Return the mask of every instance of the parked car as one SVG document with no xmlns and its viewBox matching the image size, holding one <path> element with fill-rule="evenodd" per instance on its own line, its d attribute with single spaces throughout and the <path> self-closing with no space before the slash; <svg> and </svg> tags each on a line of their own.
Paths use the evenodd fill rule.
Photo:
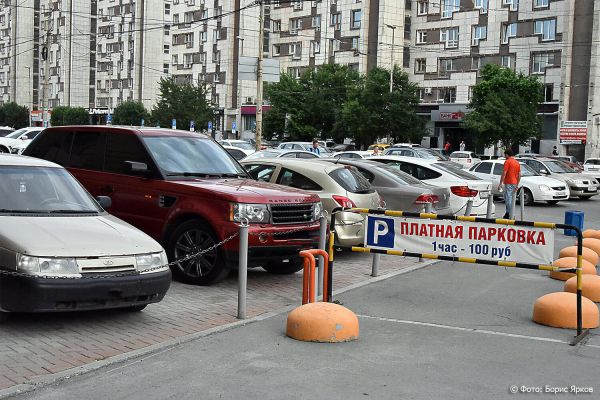
<svg viewBox="0 0 600 400">
<path fill-rule="evenodd" d="M 335 158 L 352 159 L 364 159 L 369 158 L 373 156 L 373 152 L 371 151 L 340 151 L 342 152 L 337 152 L 332 155 L 331 157 Z"/>
<path fill-rule="evenodd" d="M 319 196 L 323 204 L 323 207 L 331 216 L 333 212 L 346 208 L 358 207 L 363 208 L 379 208 L 382 204 L 379 195 L 366 179 L 354 167 L 317 160 L 306 161 L 282 158 L 266 160 L 251 160 L 241 162 L 252 176 L 259 181 L 275 183 L 308 191 Z M 336 243 L 342 246 L 362 245 L 364 236 L 363 215 L 347 212 L 340 213 L 336 219 Z"/>
<path fill-rule="evenodd" d="M 13 132 L 14 132 L 14 128 L 6 126 L 0 126 L 0 137 L 4 137 L 9 134 Z M 1 150 L 0 152 L 2 152 Z"/>
<path fill-rule="evenodd" d="M 324 160 L 344 165 L 348 165 L 356 168 L 372 185 L 385 203 L 385 207 L 390 210 L 399 210 L 411 212 L 425 212 L 427 203 L 432 203 L 432 211 L 441 214 L 448 214 L 450 210 L 449 206 L 450 190 L 446 188 L 441 188 L 427 184 L 396 168 L 378 162 L 366 160 L 344 159 L 346 158 L 338 159 L 329 158 Z"/>
<path fill-rule="evenodd" d="M 218 144 L 206 135 L 184 131 L 155 128 L 142 128 L 95 126 L 48 127 L 26 150 L 24 154 L 56 162 L 68 168 L 93 195 L 110 196 L 112 201 L 111 213 L 137 227 L 165 246 L 170 262 L 197 254 L 199 250 L 210 249 L 204 254 L 173 265 L 173 274 L 183 281 L 198 284 L 209 284 L 223 279 L 238 263 L 239 240 L 235 238 L 221 243 L 239 232 L 239 223 L 246 220 L 250 223 L 249 250 L 249 266 L 261 266 L 272 273 L 293 273 L 303 267 L 297 252 L 318 245 L 319 223 L 321 204 L 317 195 L 297 190 L 253 180 L 240 165 Z"/>
<path fill-rule="evenodd" d="M 474 152 L 466 151 L 454 151 L 449 155 L 450 160 L 463 166 L 463 168 L 467 168 L 481 161 Z"/>
<path fill-rule="evenodd" d="M 221 145 L 232 157 L 238 161 L 239 161 L 247 156 L 246 152 L 245 152 L 241 149 L 237 147 L 225 145 Z"/>
<path fill-rule="evenodd" d="M 238 148 L 243 151 L 246 155 L 249 155 L 255 152 L 256 150 L 255 144 L 253 144 L 247 141 L 241 140 L 222 140 L 218 142 L 224 146 L 230 146 Z"/>
<path fill-rule="evenodd" d="M 584 162 L 583 167 L 584 169 L 583 174 L 592 176 L 592 177 L 596 178 L 596 180 L 600 179 L 600 158 L 589 158 Z"/>
<path fill-rule="evenodd" d="M 288 150 L 298 150 L 309 151 L 313 147 L 312 142 L 281 142 L 277 148 L 277 149 Z M 331 154 L 331 150 L 319 144 L 320 156 Z"/>
<path fill-rule="evenodd" d="M 277 158 L 281 157 L 290 158 L 314 159 L 321 157 L 315 153 L 307 151 L 301 150 L 272 149 L 268 149 L 266 150 L 258 151 L 246 157 L 245 160 L 249 160 L 267 158 Z"/>
<path fill-rule="evenodd" d="M 576 158 L 573 156 L 556 156 L 548 155 L 547 158 L 549 158 L 563 161 L 566 164 L 577 172 L 583 172 L 584 170 L 582 164 L 578 162 Z"/>
<path fill-rule="evenodd" d="M 352 151 L 357 150 L 356 145 L 353 143 L 349 143 L 351 144 L 338 144 L 332 147 L 331 146 L 331 151 L 334 152 L 348 151 Z"/>
<path fill-rule="evenodd" d="M 598 195 L 598 188 L 600 184 L 595 179 L 576 171 L 563 162 L 559 160 L 543 157 L 532 158 L 528 157 L 516 158 L 520 162 L 524 163 L 541 175 L 547 176 L 564 182 L 568 185 L 570 192 L 570 198 L 577 197 L 583 200 L 587 200 L 593 196 Z"/>
<path fill-rule="evenodd" d="M 463 165 L 452 161 L 446 156 L 436 150 L 427 148 L 417 147 L 411 147 L 397 146 L 395 145 L 385 150 L 383 155 L 411 157 L 426 159 L 435 160 L 448 163 L 452 166 L 458 168 L 463 168 Z"/>
<path fill-rule="evenodd" d="M 4 137 L 0 137 L 0 153 L 5 153 L 9 152 L 15 154 L 21 154 L 24 150 L 29 144 L 44 128 L 40 127 L 31 127 L 27 128 L 22 128 L 11 133 Z"/>
<path fill-rule="evenodd" d="M 161 301 L 170 286 L 171 276 L 165 252 L 161 245 L 144 233 L 106 212 L 65 169 L 53 163 L 33 158 L 10 155 L 0 155 L 0 250 L 1 270 L 16 274 L 0 273 L 0 310 L 15 312 L 41 312 L 121 308 L 132 311 L 142 310 L 148 304 Z M 99 197 L 98 201 L 107 205 L 111 199 Z"/>
<path fill-rule="evenodd" d="M 330 150 L 338 144 L 333 141 L 334 140 L 329 139 L 325 140 L 319 140 L 319 144 L 324 147 Z"/>
<path fill-rule="evenodd" d="M 524 190 L 524 204 L 531 205 L 536 202 L 546 202 L 549 204 L 555 204 L 562 200 L 567 200 L 569 197 L 569 189 L 563 181 L 540 175 L 521 161 L 521 179 L 519 188 Z M 496 196 L 502 195 L 498 190 L 501 175 L 503 170 L 504 160 L 491 160 L 489 161 L 483 161 L 471 167 L 469 171 L 474 175 L 486 180 L 492 181 L 492 193 Z"/>
<path fill-rule="evenodd" d="M 455 214 L 464 214 L 469 200 L 472 200 L 472 206 L 471 215 L 476 215 L 485 216 L 487 211 L 487 203 L 491 196 L 492 185 L 491 181 L 482 180 L 466 171 L 462 169 L 453 167 L 447 163 L 434 160 L 411 157 L 393 156 L 378 156 L 370 159 L 370 160 L 383 163 L 401 170 L 426 183 L 435 186 L 449 189 L 451 193 L 450 198 L 450 213 Z M 494 212 L 494 207 L 492 203 L 492 212 Z"/>
<path fill-rule="evenodd" d="M 389 147 L 390 147 L 390 144 L 380 143 L 376 143 L 371 145 L 366 149 L 369 151 L 373 151 L 375 147 L 379 147 L 380 149 L 384 150 Z"/>
</svg>

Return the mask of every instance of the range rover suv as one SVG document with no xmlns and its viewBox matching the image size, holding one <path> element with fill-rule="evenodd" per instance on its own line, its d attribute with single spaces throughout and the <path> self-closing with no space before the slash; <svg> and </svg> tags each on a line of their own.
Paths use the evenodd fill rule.
<svg viewBox="0 0 600 400">
<path fill-rule="evenodd" d="M 154 128 L 108 127 L 104 126 L 66 126 L 46 129 L 29 145 L 24 154 L 54 162 L 67 168 L 93 196 L 109 196 L 113 202 L 109 212 L 145 232 L 164 246 L 170 262 L 211 247 L 239 231 L 239 223 L 247 220 L 250 225 L 248 267 L 261 266 L 269 272 L 282 274 L 293 273 L 303 268 L 297 252 L 318 246 L 319 220 L 322 206 L 318 196 L 304 191 L 253 180 L 239 163 L 210 137 L 192 132 Z M 206 285 L 223 280 L 231 269 L 237 268 L 239 240 L 235 238 L 201 255 L 176 264 L 172 269 L 174 276 L 185 282 Z"/>
</svg>

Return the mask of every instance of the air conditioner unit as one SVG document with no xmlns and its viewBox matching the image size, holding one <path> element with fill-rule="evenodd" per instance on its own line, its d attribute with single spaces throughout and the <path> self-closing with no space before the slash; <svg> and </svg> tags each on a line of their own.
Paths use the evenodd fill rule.
<svg viewBox="0 0 600 400">
<path fill-rule="evenodd" d="M 253 97 L 246 97 L 245 102 L 247 104 L 254 104 L 254 100 Z"/>
<path fill-rule="evenodd" d="M 430 95 L 432 94 L 432 88 L 428 88 L 430 87 L 426 88 L 425 87 L 424 92 L 425 94 Z"/>
</svg>

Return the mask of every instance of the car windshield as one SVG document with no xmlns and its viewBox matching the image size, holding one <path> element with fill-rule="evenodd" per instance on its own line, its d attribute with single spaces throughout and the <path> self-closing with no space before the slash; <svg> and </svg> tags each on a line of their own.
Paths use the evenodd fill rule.
<svg viewBox="0 0 600 400">
<path fill-rule="evenodd" d="M 238 148 L 246 150 L 255 150 L 255 146 L 253 144 L 246 142 L 231 142 L 231 145 Z"/>
<path fill-rule="evenodd" d="M 467 153 L 454 152 L 450 154 L 451 159 L 452 158 L 469 158 L 469 154 Z"/>
<path fill-rule="evenodd" d="M 413 149 L 423 158 L 430 159 L 434 159 L 440 161 L 448 161 L 449 159 L 448 157 L 444 156 L 443 156 L 437 152 L 429 149 Z"/>
<path fill-rule="evenodd" d="M 547 161 L 544 163 L 550 172 L 559 174 L 562 173 L 576 173 L 577 171 L 570 167 L 568 165 L 561 161 L 555 160 L 551 161 Z"/>
<path fill-rule="evenodd" d="M 421 184 L 422 182 L 415 178 L 413 176 L 399 170 L 399 169 L 385 165 L 381 166 L 376 166 L 376 170 L 390 179 L 403 185 L 410 185 Z"/>
<path fill-rule="evenodd" d="M 21 128 L 5 136 L 7 138 L 11 138 L 16 139 L 24 133 L 28 130 L 25 128 Z"/>
<path fill-rule="evenodd" d="M 236 160 L 214 141 L 208 139 L 185 136 L 145 136 L 143 139 L 162 171 L 169 176 L 211 176 L 230 177 L 234 176 L 247 177 L 245 170 L 238 164 Z"/>
<path fill-rule="evenodd" d="M 527 165 L 523 163 L 520 163 L 521 171 L 521 176 L 523 177 L 538 176 L 541 175 L 537 173 L 537 172 Z"/>
<path fill-rule="evenodd" d="M 362 194 L 373 193 L 374 191 L 369 182 L 362 174 L 352 167 L 347 166 L 345 167 L 336 169 L 330 172 L 329 176 L 345 190 L 351 193 Z"/>
<path fill-rule="evenodd" d="M 446 172 L 458 177 L 469 180 L 479 180 L 481 179 L 464 170 L 453 166 L 448 164 L 449 163 L 434 163 L 432 165 Z"/>
<path fill-rule="evenodd" d="M 92 213 L 96 214 L 102 210 L 86 191 L 82 187 L 67 171 L 61 168 L 20 166 L 0 166 L 0 213 L 40 213 L 65 214 Z"/>
<path fill-rule="evenodd" d="M 246 157 L 246 160 L 250 159 L 271 158 L 275 158 L 280 154 L 282 154 L 280 152 L 270 151 L 258 151 Z"/>
<path fill-rule="evenodd" d="M 589 159 L 584 163 L 587 165 L 600 165 L 600 159 Z"/>
</svg>

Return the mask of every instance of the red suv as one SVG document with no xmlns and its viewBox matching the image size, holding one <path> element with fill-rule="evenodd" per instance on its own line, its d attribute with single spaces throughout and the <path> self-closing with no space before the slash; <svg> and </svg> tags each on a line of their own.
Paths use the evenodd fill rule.
<svg viewBox="0 0 600 400">
<path fill-rule="evenodd" d="M 64 166 L 95 196 L 108 196 L 112 198 L 111 213 L 137 227 L 164 245 L 171 262 L 217 244 L 239 231 L 239 223 L 246 218 L 249 222 L 249 267 L 261 266 L 271 273 L 294 273 L 303 267 L 297 253 L 303 249 L 314 247 L 318 244 L 319 218 L 322 207 L 318 196 L 299 190 L 253 180 L 239 163 L 218 144 L 207 136 L 191 132 L 153 128 L 140 128 L 93 126 L 68 126 L 45 129 L 26 149 L 25 155 L 45 159 Z M 180 263 L 173 267 L 173 274 L 184 282 L 206 285 L 223 279 L 232 268 L 237 268 L 239 240 L 235 238 L 202 255 Z"/>
</svg>

